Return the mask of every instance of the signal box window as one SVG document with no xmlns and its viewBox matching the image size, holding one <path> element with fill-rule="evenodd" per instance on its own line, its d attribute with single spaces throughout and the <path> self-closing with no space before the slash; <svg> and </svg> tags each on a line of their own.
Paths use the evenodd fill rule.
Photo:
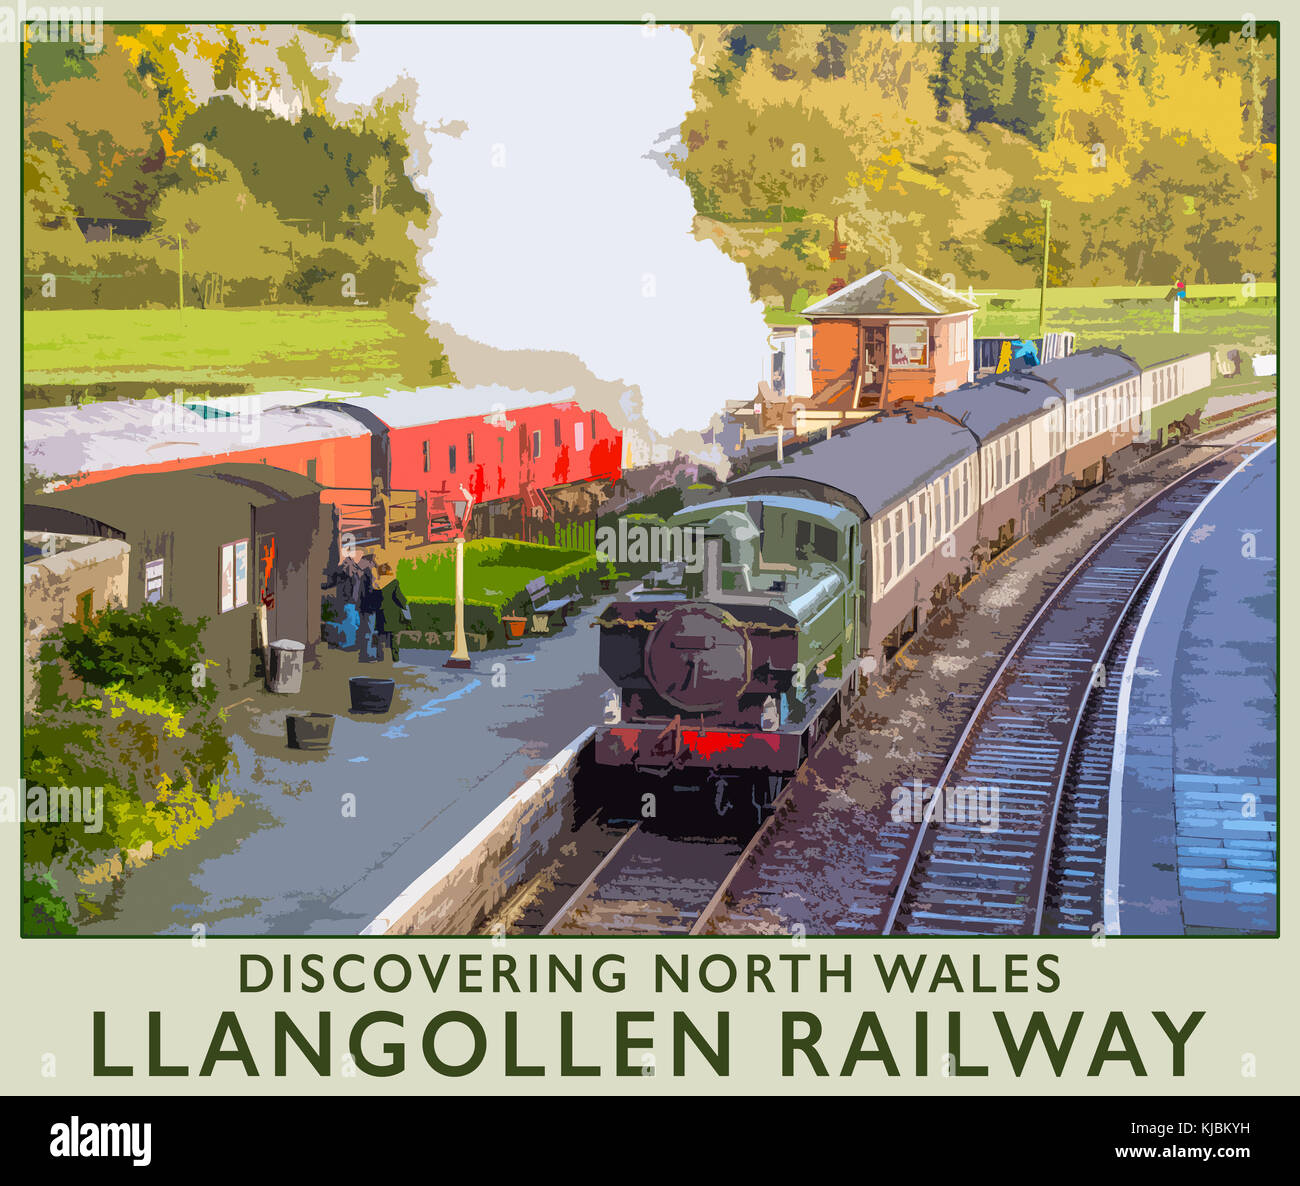
<svg viewBox="0 0 1300 1186">
<path fill-rule="evenodd" d="M 929 367 L 929 331 L 927 325 L 890 325 L 889 330 L 889 367 Z"/>
</svg>

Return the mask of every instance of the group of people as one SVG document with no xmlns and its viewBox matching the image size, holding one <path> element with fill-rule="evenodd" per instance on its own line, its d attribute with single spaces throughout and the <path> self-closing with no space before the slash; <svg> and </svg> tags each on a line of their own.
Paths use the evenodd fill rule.
<svg viewBox="0 0 1300 1186">
<path fill-rule="evenodd" d="M 390 564 L 376 562 L 372 555 L 358 556 L 355 549 L 347 549 L 321 587 L 334 590 L 335 618 L 339 625 L 340 645 L 345 649 L 358 649 L 361 662 L 380 661 L 386 648 L 395 662 L 399 659 L 397 628 L 399 622 L 411 623 L 411 611 Z"/>
</svg>

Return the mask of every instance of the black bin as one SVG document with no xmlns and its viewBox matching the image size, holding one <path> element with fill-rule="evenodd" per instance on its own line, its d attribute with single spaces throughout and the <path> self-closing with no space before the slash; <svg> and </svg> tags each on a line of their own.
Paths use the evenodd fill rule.
<svg viewBox="0 0 1300 1186">
<path fill-rule="evenodd" d="M 387 713 L 391 707 L 396 682 L 391 678 L 355 676 L 350 678 L 349 685 L 352 713 Z"/>
</svg>

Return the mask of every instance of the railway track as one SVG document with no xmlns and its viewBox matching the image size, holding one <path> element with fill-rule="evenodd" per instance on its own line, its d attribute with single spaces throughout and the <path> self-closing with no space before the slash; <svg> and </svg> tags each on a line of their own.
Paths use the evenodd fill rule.
<svg viewBox="0 0 1300 1186">
<path fill-rule="evenodd" d="M 705 933 L 735 875 L 774 831 L 789 802 L 794 773 L 776 800 L 772 814 L 746 839 L 736 838 L 721 841 L 702 837 L 673 837 L 649 830 L 642 822 L 632 825 L 541 931 L 545 935 L 582 934 L 673 934 L 696 935 Z M 814 757 L 830 740 L 832 729 L 814 752 Z"/>
<path fill-rule="evenodd" d="M 1090 934 L 1103 918 L 1106 844 L 1111 771 L 1119 714 L 1120 680 L 1112 679 L 1088 697 L 1066 773 L 1040 931 L 1046 934 Z M 1119 673 L 1128 659 L 1152 582 L 1147 581 L 1123 620 L 1107 661 L 1110 672 Z"/>
<path fill-rule="evenodd" d="M 1105 739 L 1106 693 L 1112 688 L 1106 664 L 1114 662 L 1125 622 L 1180 528 L 1204 498 L 1240 460 L 1241 446 L 1228 446 L 1135 508 L 1084 555 L 1049 596 L 1003 661 L 975 707 L 916 824 L 897 823 L 881 840 L 901 844 L 907 856 L 894 884 L 882 934 L 1040 934 L 1054 867 L 1060 869 L 1059 892 L 1074 894 L 1104 836 L 1087 797 Z M 1092 889 L 1052 901 L 1057 912 L 1069 904 L 1069 926 L 1079 926 Z M 1096 700 L 1095 729 L 1090 730 L 1084 711 Z"/>
</svg>

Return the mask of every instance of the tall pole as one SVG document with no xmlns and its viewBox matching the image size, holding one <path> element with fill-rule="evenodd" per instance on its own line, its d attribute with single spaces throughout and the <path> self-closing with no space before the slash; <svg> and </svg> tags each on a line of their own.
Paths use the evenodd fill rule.
<svg viewBox="0 0 1300 1186">
<path fill-rule="evenodd" d="M 178 249 L 178 314 L 183 322 L 183 239 L 178 233 L 177 239 Z"/>
<path fill-rule="evenodd" d="M 1044 211 L 1044 225 L 1043 234 L 1044 242 L 1040 298 L 1040 306 L 1038 328 L 1038 337 L 1045 338 L 1046 300 L 1046 294 L 1048 282 L 1048 272 L 1050 241 L 1050 222 L 1051 204 L 1050 200 L 1042 200 L 1041 204 Z M 1047 345 L 1044 341 L 1044 352 Z"/>
<path fill-rule="evenodd" d="M 455 668 L 467 668 L 471 666 L 468 652 L 464 621 L 464 537 L 463 533 L 455 540 L 455 597 L 454 601 L 455 623 L 454 649 L 445 666 Z"/>
</svg>

